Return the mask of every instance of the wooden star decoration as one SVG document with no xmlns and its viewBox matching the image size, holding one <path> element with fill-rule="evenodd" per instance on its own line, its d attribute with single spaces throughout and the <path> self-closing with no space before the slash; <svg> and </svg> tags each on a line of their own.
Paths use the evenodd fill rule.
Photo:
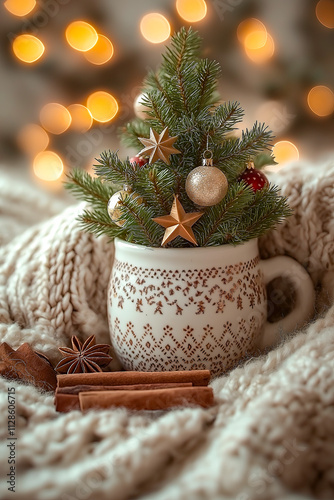
<svg viewBox="0 0 334 500">
<path fill-rule="evenodd" d="M 169 137 L 168 132 L 167 126 L 161 133 L 160 135 L 150 127 L 150 138 L 138 138 L 145 148 L 140 151 L 137 155 L 145 156 L 149 156 L 149 164 L 153 163 L 159 159 L 160 159 L 169 166 L 170 162 L 169 158 L 171 154 L 180 154 L 180 151 L 173 147 L 174 142 L 177 140 L 177 136 L 173 137 Z"/>
<path fill-rule="evenodd" d="M 161 245 L 163 246 L 175 239 L 178 235 L 194 244 L 198 245 L 193 232 L 191 228 L 204 213 L 202 212 L 186 213 L 176 195 L 174 199 L 170 214 L 164 216 L 153 218 L 154 221 L 166 229 Z"/>
</svg>

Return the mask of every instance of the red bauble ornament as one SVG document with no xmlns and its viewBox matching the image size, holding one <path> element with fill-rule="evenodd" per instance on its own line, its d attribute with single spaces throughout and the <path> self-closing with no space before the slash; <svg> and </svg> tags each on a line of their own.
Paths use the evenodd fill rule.
<svg viewBox="0 0 334 500">
<path fill-rule="evenodd" d="M 238 177 L 238 181 L 243 181 L 252 188 L 253 191 L 255 192 L 264 188 L 264 187 L 269 185 L 269 181 L 263 172 L 254 168 L 254 162 L 249 162 L 245 171 Z"/>
<path fill-rule="evenodd" d="M 131 157 L 130 160 L 129 160 L 133 167 L 134 168 L 141 168 L 147 164 L 148 162 L 148 160 L 139 156 L 133 156 L 135 157 Z"/>
</svg>

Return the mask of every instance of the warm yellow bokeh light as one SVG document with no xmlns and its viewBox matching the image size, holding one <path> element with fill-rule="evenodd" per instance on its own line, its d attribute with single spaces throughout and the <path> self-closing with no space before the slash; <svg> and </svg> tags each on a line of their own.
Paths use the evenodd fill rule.
<svg viewBox="0 0 334 500">
<path fill-rule="evenodd" d="M 273 39 L 269 33 L 267 33 L 267 38 L 265 43 L 262 47 L 251 49 L 245 45 L 245 51 L 250 60 L 258 64 L 262 64 L 266 62 L 274 55 L 275 47 Z"/>
<path fill-rule="evenodd" d="M 259 49 L 265 46 L 266 43 L 268 38 L 268 34 L 267 31 L 257 31 L 259 30 L 251 32 L 247 35 L 244 41 L 245 49 L 246 47 L 250 50 L 254 50 Z"/>
<path fill-rule="evenodd" d="M 179 14 L 185 21 L 190 22 L 197 22 L 202 20 L 206 16 L 207 12 L 207 6 L 205 0 L 176 0 L 176 8 Z"/>
<path fill-rule="evenodd" d="M 299 153 L 298 149 L 292 142 L 285 140 L 277 142 L 273 147 L 272 150 L 276 162 L 280 164 L 290 161 L 297 160 L 299 159 Z"/>
<path fill-rule="evenodd" d="M 13 51 L 16 57 L 22 61 L 26 63 L 32 63 L 36 61 L 44 54 L 45 48 L 41 40 L 32 35 L 28 34 L 23 34 L 16 37 L 13 43 Z"/>
<path fill-rule="evenodd" d="M 316 14 L 317 18 L 321 24 L 322 24 L 326 27 L 332 29 L 334 28 L 334 0 L 321 0 L 317 3 L 316 8 Z"/>
<path fill-rule="evenodd" d="M 334 95 L 331 89 L 325 86 L 321 85 L 312 88 L 309 92 L 307 98 L 307 102 L 309 107 L 313 113 L 321 117 L 327 116 L 333 113 L 334 109 Z"/>
<path fill-rule="evenodd" d="M 88 51 L 84 53 L 85 58 L 90 62 L 96 65 L 100 65 L 104 64 L 109 61 L 112 57 L 114 52 L 114 48 L 110 40 L 104 35 L 98 34 L 98 40 L 94 47 Z"/>
<path fill-rule="evenodd" d="M 96 121 L 103 122 L 107 122 L 114 118 L 118 111 L 118 104 L 115 98 L 110 94 L 104 91 L 97 91 L 89 96 L 87 100 L 87 106 L 92 116 Z"/>
<path fill-rule="evenodd" d="M 51 151 L 43 151 L 38 154 L 34 159 L 33 164 L 33 169 L 36 176 L 41 179 L 47 181 L 55 181 L 61 177 L 64 168 L 63 163 L 60 157 L 55 153 Z"/>
<path fill-rule="evenodd" d="M 68 111 L 70 112 L 72 118 L 71 127 L 72 129 L 83 133 L 87 131 L 91 128 L 93 121 L 92 115 L 88 109 L 84 106 L 80 104 L 73 104 L 68 107 Z"/>
<path fill-rule="evenodd" d="M 93 26 L 86 22 L 82 21 L 74 21 L 67 27 L 65 33 L 66 39 L 70 46 L 76 50 L 84 52 L 90 50 L 96 44 L 98 40 L 98 36 L 96 31 Z"/>
<path fill-rule="evenodd" d="M 21 149 L 23 151 L 27 154 L 33 156 L 42 151 L 45 150 L 49 143 L 49 137 L 46 131 L 40 126 L 36 124 L 29 124 L 21 129 L 17 137 L 17 143 Z"/>
<path fill-rule="evenodd" d="M 60 134 L 66 131 L 69 127 L 71 123 L 71 115 L 69 111 L 65 107 L 58 103 L 49 103 L 42 108 L 40 112 L 40 120 L 43 127 L 48 131 L 54 134 Z"/>
<path fill-rule="evenodd" d="M 35 8 L 36 4 L 36 0 L 6 0 L 4 3 L 5 8 L 12 14 L 19 17 L 25 16 L 28 14 Z"/>
<path fill-rule="evenodd" d="M 243 21 L 238 25 L 237 32 L 237 36 L 240 43 L 244 44 L 246 39 L 251 33 L 256 32 L 261 32 L 265 34 L 267 33 L 267 31 L 265 25 L 259 20 L 255 18 L 248 18 Z"/>
<path fill-rule="evenodd" d="M 158 13 L 149 13 L 142 18 L 140 24 L 140 30 L 142 34 L 145 39 L 152 43 L 161 43 L 168 39 L 171 32 L 171 28 L 169 23 L 167 19 L 162 15 Z"/>
</svg>

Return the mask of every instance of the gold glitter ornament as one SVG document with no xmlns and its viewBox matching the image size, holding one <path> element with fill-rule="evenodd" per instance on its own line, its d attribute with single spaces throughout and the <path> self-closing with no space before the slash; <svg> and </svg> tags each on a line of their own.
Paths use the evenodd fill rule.
<svg viewBox="0 0 334 500">
<path fill-rule="evenodd" d="M 212 157 L 206 158 L 204 152 L 203 165 L 195 168 L 188 174 L 185 186 L 186 192 L 189 198 L 196 204 L 203 207 L 216 205 L 225 197 L 228 189 L 228 182 L 223 172 L 218 168 L 213 165 L 212 153 L 209 151 Z"/>
<path fill-rule="evenodd" d="M 114 223 L 120 227 L 124 226 L 125 220 L 120 219 L 122 213 L 120 208 L 124 200 L 131 194 L 134 199 L 135 197 L 140 205 L 144 200 L 138 194 L 133 192 L 129 186 L 124 186 L 123 189 L 113 194 L 109 200 L 107 210 L 108 208 L 108 213 L 110 218 Z"/>
</svg>

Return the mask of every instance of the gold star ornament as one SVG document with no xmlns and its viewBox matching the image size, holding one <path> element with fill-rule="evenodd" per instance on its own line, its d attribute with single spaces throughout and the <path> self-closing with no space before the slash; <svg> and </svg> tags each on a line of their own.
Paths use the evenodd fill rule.
<svg viewBox="0 0 334 500">
<path fill-rule="evenodd" d="M 170 242 L 179 236 L 192 243 L 197 245 L 197 241 L 191 228 L 204 213 L 205 212 L 186 213 L 176 195 L 174 199 L 170 215 L 153 218 L 154 221 L 166 229 L 161 245 L 163 246 Z"/>
<path fill-rule="evenodd" d="M 177 140 L 177 136 L 173 137 L 169 137 L 167 126 L 161 133 L 160 135 L 150 127 L 150 138 L 138 138 L 145 147 L 137 154 L 143 156 L 149 156 L 149 164 L 153 163 L 159 159 L 160 159 L 169 166 L 170 162 L 169 158 L 171 154 L 180 154 L 180 151 L 173 147 L 174 142 Z"/>
</svg>

